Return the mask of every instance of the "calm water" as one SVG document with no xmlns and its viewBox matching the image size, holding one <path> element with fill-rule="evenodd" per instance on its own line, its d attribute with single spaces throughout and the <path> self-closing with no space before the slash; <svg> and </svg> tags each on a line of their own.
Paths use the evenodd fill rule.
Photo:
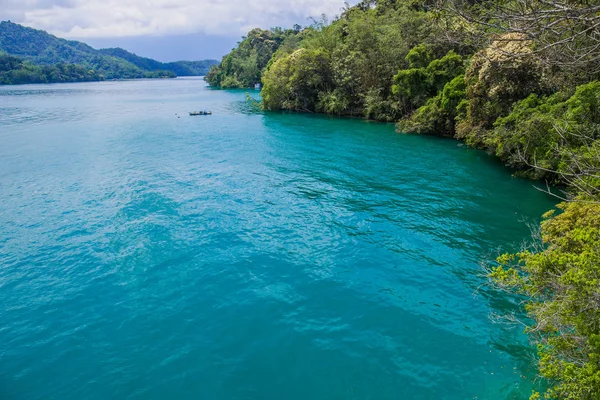
<svg viewBox="0 0 600 400">
<path fill-rule="evenodd" d="M 200 79 L 6 87 L 0 87 L 0 399 L 501 399 L 526 398 L 531 392 L 530 352 L 519 329 L 490 321 L 490 313 L 513 307 L 510 300 L 483 287 L 478 261 L 501 248 L 512 249 L 529 234 L 526 222 L 533 222 L 554 203 L 526 182 L 515 179 L 486 154 L 458 146 L 456 141 L 395 134 L 393 125 L 302 115 L 260 114 L 246 105 L 244 91 L 210 91 Z M 187 111 L 212 108 L 213 117 L 188 117 Z"/>
</svg>

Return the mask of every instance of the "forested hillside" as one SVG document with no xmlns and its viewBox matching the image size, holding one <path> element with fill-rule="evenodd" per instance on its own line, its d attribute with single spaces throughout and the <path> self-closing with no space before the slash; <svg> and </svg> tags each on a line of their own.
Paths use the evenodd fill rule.
<svg viewBox="0 0 600 400">
<path fill-rule="evenodd" d="M 105 55 L 85 44 L 80 42 L 61 39 L 42 31 L 29 28 L 9 22 L 0 22 L 0 50 L 10 55 L 17 56 L 39 65 L 52 65 L 60 63 L 69 64 L 77 64 L 84 68 L 95 71 L 105 79 L 127 79 L 153 77 L 153 73 L 146 71 L 123 59 L 117 57 Z M 174 74 L 165 72 L 163 76 L 174 76 Z"/>
<path fill-rule="evenodd" d="M 20 58 L 3 54 L 0 54 L 0 85 L 9 84 L 48 83 L 76 82 L 99 81 L 103 79 L 98 73 L 89 70 L 79 65 L 71 64 L 41 65 L 35 65 L 30 62 Z"/>
<path fill-rule="evenodd" d="M 322 21 L 302 29 L 254 30 L 205 77 L 211 85 L 219 87 L 249 87 L 261 80 L 263 109 L 324 113 L 397 122 L 398 131 L 454 137 L 496 155 L 517 174 L 556 185 L 564 202 L 562 215 L 549 214 L 532 246 L 519 254 L 502 256 L 490 270 L 490 280 L 499 287 L 526 297 L 530 320 L 523 321 L 534 343 L 538 344 L 540 373 L 548 382 L 546 393 L 534 393 L 531 398 L 600 399 L 600 4 L 584 0 L 434 1 L 402 0 L 365 0 L 353 7 L 347 7 L 330 25 Z"/>
<path fill-rule="evenodd" d="M 165 63 L 155 60 L 138 56 L 123 49 L 119 48 L 110 48 L 108 49 L 100 49 L 99 52 L 103 54 L 120 58 L 130 62 L 141 69 L 149 71 L 168 71 L 172 72 L 178 76 L 202 76 L 206 75 L 212 66 L 219 63 L 215 60 L 187 61 L 180 61 Z"/>
<path fill-rule="evenodd" d="M 109 49 L 97 50 L 83 43 L 58 38 L 43 31 L 33 29 L 9 22 L 0 22 L 0 51 L 14 57 L 27 61 L 26 66 L 18 71 L 14 70 L 8 74 L 8 70 L 4 70 L 4 83 L 15 83 L 23 81 L 44 82 L 40 74 L 49 77 L 54 75 L 40 72 L 49 70 L 46 66 L 54 66 L 59 69 L 67 65 L 72 69 L 76 67 L 88 72 L 82 76 L 95 77 L 91 80 L 117 79 L 153 78 L 198 75 L 203 75 L 217 62 L 212 60 L 194 61 L 182 61 L 170 63 L 164 63 L 154 60 L 141 57 L 122 49 Z M 9 76 L 20 76 L 16 79 L 8 79 Z M 62 82 L 62 80 L 46 80 L 50 82 Z M 63 79 L 70 74 L 62 74 Z"/>
</svg>

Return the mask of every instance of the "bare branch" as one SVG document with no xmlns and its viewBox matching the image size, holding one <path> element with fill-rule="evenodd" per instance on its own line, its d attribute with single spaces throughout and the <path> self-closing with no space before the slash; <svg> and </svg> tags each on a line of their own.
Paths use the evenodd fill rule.
<svg viewBox="0 0 600 400">
<path fill-rule="evenodd" d="M 464 0 L 439 1 L 438 7 L 460 17 L 467 22 L 486 28 L 491 34 L 517 33 L 523 35 L 523 39 L 533 42 L 532 51 L 542 65 L 547 67 L 560 68 L 566 71 L 573 71 L 583 68 L 591 74 L 600 74 L 600 5 L 590 2 L 566 0 L 524 0 L 475 2 Z M 487 35 L 482 35 L 481 40 L 497 40 Z M 512 54 L 513 57 L 520 57 L 524 54 Z"/>
</svg>

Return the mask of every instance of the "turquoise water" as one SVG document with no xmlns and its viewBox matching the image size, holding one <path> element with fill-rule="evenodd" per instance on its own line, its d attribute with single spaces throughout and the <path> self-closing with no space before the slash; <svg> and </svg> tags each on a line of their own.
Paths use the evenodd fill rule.
<svg viewBox="0 0 600 400">
<path fill-rule="evenodd" d="M 511 300 L 482 286 L 479 261 L 503 249 L 515 249 L 528 234 L 527 222 L 535 222 L 554 203 L 526 182 L 511 177 L 509 172 L 484 153 L 459 146 L 456 141 L 396 134 L 392 125 L 306 115 L 261 114 L 246 105 L 244 91 L 212 91 L 199 79 L 0 87 L 0 379 L 0 399 L 520 399 L 531 394 L 530 351 L 519 328 L 492 322 L 489 314 L 515 308 Z M 212 108 L 213 116 L 188 117 L 187 111 Z"/>
</svg>

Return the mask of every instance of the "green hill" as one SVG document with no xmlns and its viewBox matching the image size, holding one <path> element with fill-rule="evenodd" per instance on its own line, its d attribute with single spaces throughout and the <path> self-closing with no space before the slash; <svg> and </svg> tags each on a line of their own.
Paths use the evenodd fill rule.
<svg viewBox="0 0 600 400">
<path fill-rule="evenodd" d="M 61 63 L 54 65 L 37 65 L 21 58 L 0 53 L 0 85 L 7 84 L 51 83 L 72 82 L 80 82 L 99 81 L 103 79 L 99 74 L 80 65 L 76 64 L 67 64 Z"/>
<path fill-rule="evenodd" d="M 120 58 L 130 62 L 140 68 L 149 71 L 157 71 L 162 70 L 174 72 L 177 76 L 195 76 L 206 75 L 212 66 L 218 64 L 218 60 L 184 61 L 180 61 L 165 63 L 148 58 L 142 57 L 121 48 L 109 48 L 97 50 L 102 54 Z"/>
<path fill-rule="evenodd" d="M 32 65 L 47 66 L 75 65 L 85 71 L 89 71 L 88 75 L 105 79 L 124 79 L 170 77 L 190 75 L 204 75 L 216 61 L 209 60 L 189 62 L 185 61 L 170 63 L 164 63 L 135 55 L 122 49 L 109 49 L 97 50 L 86 44 L 81 42 L 62 39 L 43 31 L 30 28 L 4 20 L 0 25 L 0 53 L 4 53 L 28 62 L 26 70 L 30 70 Z M 16 64 L 12 61 L 10 65 Z"/>
</svg>

